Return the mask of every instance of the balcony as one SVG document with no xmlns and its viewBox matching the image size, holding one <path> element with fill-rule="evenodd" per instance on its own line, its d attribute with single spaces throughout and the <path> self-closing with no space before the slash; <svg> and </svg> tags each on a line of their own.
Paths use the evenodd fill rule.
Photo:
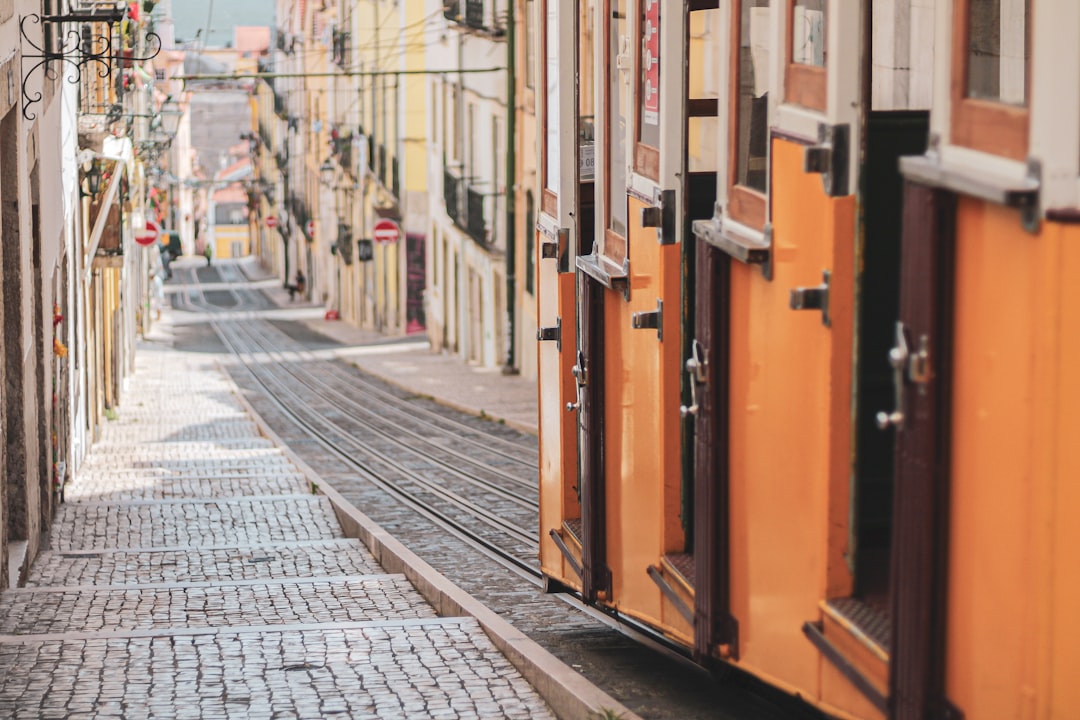
<svg viewBox="0 0 1080 720">
<path fill-rule="evenodd" d="M 461 227 L 461 190 L 463 183 L 462 179 L 456 176 L 448 167 L 444 169 L 443 195 L 447 213 L 452 220 Z"/>
<path fill-rule="evenodd" d="M 470 27 L 478 29 L 484 28 L 484 0 L 465 0 L 465 24 Z"/>
<path fill-rule="evenodd" d="M 483 193 L 469 186 L 467 190 L 467 220 L 465 228 L 470 237 L 478 243 L 485 246 L 488 242 L 487 229 L 484 216 L 485 197 Z"/>
</svg>

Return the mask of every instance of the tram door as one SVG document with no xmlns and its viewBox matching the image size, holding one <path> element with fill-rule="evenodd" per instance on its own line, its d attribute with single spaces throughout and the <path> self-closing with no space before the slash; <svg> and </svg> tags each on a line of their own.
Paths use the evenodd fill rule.
<svg viewBox="0 0 1080 720">
<path fill-rule="evenodd" d="M 552 0 L 538 0 L 526 4 L 536 13 L 530 19 L 541 42 L 535 92 L 538 123 L 539 166 L 537 170 L 541 180 L 541 202 L 536 231 L 538 236 L 538 373 L 543 393 L 539 396 L 540 456 L 540 515 L 541 563 L 549 592 L 582 589 L 582 514 L 578 468 L 578 426 L 585 379 L 573 376 L 572 369 L 578 363 L 574 265 L 576 256 L 591 247 L 592 228 L 578 209 L 591 200 L 591 182 L 580 184 L 577 139 L 584 129 L 579 126 L 579 114 L 589 115 L 588 108 L 579 113 L 578 88 L 573 79 L 578 77 L 577 16 L 574 6 Z"/>
</svg>

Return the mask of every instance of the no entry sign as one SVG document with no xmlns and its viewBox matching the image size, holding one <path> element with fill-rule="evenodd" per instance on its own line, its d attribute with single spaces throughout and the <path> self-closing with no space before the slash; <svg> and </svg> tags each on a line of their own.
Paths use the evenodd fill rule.
<svg viewBox="0 0 1080 720">
<path fill-rule="evenodd" d="M 147 219 L 145 228 L 135 231 L 134 238 L 137 244 L 147 247 L 151 246 L 158 242 L 160 235 L 160 229 L 156 222 Z"/>
<path fill-rule="evenodd" d="M 381 243 L 394 243 L 398 241 L 400 237 L 400 228 L 397 223 L 392 220 L 384 219 L 379 221 L 374 225 L 372 233 L 375 241 Z"/>
<path fill-rule="evenodd" d="M 271 215 L 265 218 L 265 226 L 272 229 L 278 227 L 278 220 L 275 215 Z"/>
</svg>

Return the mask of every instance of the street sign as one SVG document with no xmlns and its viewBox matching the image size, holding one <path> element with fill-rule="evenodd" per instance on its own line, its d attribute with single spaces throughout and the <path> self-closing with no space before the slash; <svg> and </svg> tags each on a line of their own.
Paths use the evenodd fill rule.
<svg viewBox="0 0 1080 720">
<path fill-rule="evenodd" d="M 313 238 L 315 231 L 315 224 L 313 220 L 308 220 L 305 226 L 306 233 L 309 238 Z"/>
<path fill-rule="evenodd" d="M 136 230 L 134 236 L 135 241 L 140 245 L 146 247 L 152 246 L 159 241 L 160 233 L 160 229 L 156 222 L 152 220 L 147 220 L 144 228 L 140 230 Z"/>
<path fill-rule="evenodd" d="M 265 222 L 265 226 L 272 229 L 278 227 L 278 220 L 276 216 L 272 215 L 266 217 Z"/>
<path fill-rule="evenodd" d="M 398 241 L 400 237 L 400 228 L 397 223 L 392 220 L 384 219 L 375 223 L 372 233 L 375 242 L 382 243 L 393 243 Z"/>
</svg>

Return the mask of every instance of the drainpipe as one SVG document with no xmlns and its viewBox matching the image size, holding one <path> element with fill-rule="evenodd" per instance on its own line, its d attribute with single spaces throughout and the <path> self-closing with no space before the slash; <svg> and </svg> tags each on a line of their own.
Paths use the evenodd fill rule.
<svg viewBox="0 0 1080 720">
<path fill-rule="evenodd" d="M 504 194 L 506 206 L 506 289 L 507 335 L 506 360 L 503 370 L 503 374 L 517 374 L 519 370 L 516 359 L 516 292 L 517 288 L 516 273 L 516 177 L 516 77 L 515 6 L 518 0 L 508 0 L 507 33 L 507 111 L 506 173 Z"/>
</svg>

